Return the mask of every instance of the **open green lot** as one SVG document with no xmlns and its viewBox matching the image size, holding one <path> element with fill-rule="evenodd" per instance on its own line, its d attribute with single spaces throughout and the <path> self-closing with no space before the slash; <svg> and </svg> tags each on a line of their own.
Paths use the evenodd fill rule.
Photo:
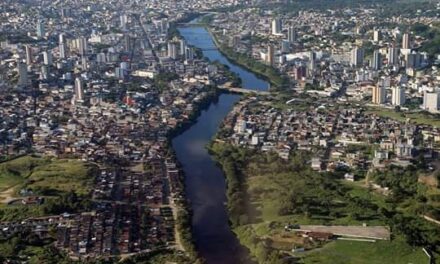
<svg viewBox="0 0 440 264">
<path fill-rule="evenodd" d="M 422 125 L 429 125 L 437 127 L 440 127 L 440 119 L 435 115 L 423 112 L 412 113 L 398 112 L 394 110 L 390 109 L 380 108 L 372 108 L 367 111 L 367 113 L 373 113 L 383 117 L 394 119 L 398 121 L 405 122 L 409 118 L 410 122 Z"/>
<path fill-rule="evenodd" d="M 406 242 L 401 239 L 396 239 L 392 241 L 378 241 L 374 243 L 353 241 L 343 241 L 341 240 L 332 242 L 326 245 L 322 248 L 305 254 L 303 259 L 305 264 L 318 263 L 327 264 L 349 264 L 353 263 L 360 264 L 381 264 L 385 263 L 390 264 L 425 264 L 429 263 L 428 257 L 425 254 L 420 248 L 413 248 L 406 244 Z"/>
<path fill-rule="evenodd" d="M 37 193 L 44 195 L 51 195 L 74 191 L 79 195 L 87 195 L 91 190 L 94 178 L 93 174 L 96 169 L 95 167 L 84 162 L 76 160 L 60 159 L 53 159 L 30 156 L 24 156 L 15 159 L 0 163 L 0 191 L 4 191 L 14 187 L 16 193 L 22 188 L 30 189 Z"/>
<path fill-rule="evenodd" d="M 48 215 L 59 214 L 65 212 L 73 213 L 91 209 L 91 192 L 94 180 L 98 170 L 97 166 L 78 160 L 46 158 L 34 156 L 24 156 L 0 163 L 0 221 L 15 221 L 32 217 L 37 217 Z M 44 198 L 44 204 L 37 204 L 23 205 L 20 200 L 22 198 L 21 190 L 33 191 L 27 194 L 33 194 Z"/>
<path fill-rule="evenodd" d="M 303 152 L 294 153 L 289 161 L 280 160 L 276 154 L 259 153 L 255 151 L 236 148 L 226 144 L 216 143 L 209 147 L 224 169 L 228 184 L 228 208 L 233 229 L 242 244 L 246 246 L 259 263 L 277 263 L 296 246 L 308 249 L 303 256 L 303 263 L 427 263 L 427 259 L 421 248 L 426 245 L 437 245 L 439 228 L 422 219 L 419 214 L 420 210 L 427 210 L 419 200 L 432 199 L 425 190 L 417 186 L 417 170 L 405 172 L 395 171 L 380 174 L 384 179 L 404 177 L 398 181 L 398 187 L 390 186 L 393 191 L 392 195 L 386 196 L 375 192 L 360 182 L 349 182 L 342 180 L 343 172 L 320 173 L 313 171 L 308 163 L 310 156 Z M 388 226 L 392 232 L 392 240 L 373 243 L 353 241 L 341 241 L 325 242 L 301 240 L 300 236 L 286 236 L 284 228 L 287 224 L 318 225 L 342 225 L 361 226 L 365 223 L 370 226 Z M 407 178 L 407 174 L 415 174 Z M 407 185 L 414 187 L 408 189 Z"/>
</svg>

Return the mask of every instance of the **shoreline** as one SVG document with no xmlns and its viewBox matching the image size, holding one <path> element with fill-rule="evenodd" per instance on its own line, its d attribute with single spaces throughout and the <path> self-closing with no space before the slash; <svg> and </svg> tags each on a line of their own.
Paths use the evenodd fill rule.
<svg viewBox="0 0 440 264">
<path fill-rule="evenodd" d="M 209 107 L 213 103 L 223 94 L 229 94 L 229 92 L 219 89 L 214 85 L 208 89 L 208 95 L 198 102 L 188 119 L 180 123 L 167 134 L 167 142 L 169 150 L 173 152 L 173 156 L 176 157 L 174 148 L 172 147 L 172 140 L 185 132 L 196 123 L 201 114 L 201 112 Z M 204 262 L 204 260 L 200 258 L 200 254 L 195 243 L 194 238 L 192 233 L 193 229 L 191 224 L 192 214 L 192 209 L 186 195 L 184 195 L 182 207 L 185 212 L 184 216 L 184 224 L 178 228 L 180 234 L 191 234 L 184 239 L 184 244 L 187 242 L 192 252 L 194 252 L 196 257 L 196 261 L 200 261 Z M 218 50 L 222 55 L 232 63 L 239 66 L 260 78 L 266 81 L 270 82 L 268 77 L 253 71 L 253 70 L 240 64 L 228 57 L 225 53 L 221 51 L 220 46 L 208 27 L 200 25 L 199 27 L 205 28 L 208 31 Z M 231 222 L 231 213 L 228 207 L 226 209 L 228 220 L 228 224 L 232 232 L 239 242 L 242 247 L 247 251 L 246 263 L 254 263 L 248 247 L 243 244 L 238 237 Z M 209 154 L 213 160 L 222 171 L 226 181 L 226 185 L 225 195 L 227 195 L 230 190 L 229 185 L 230 179 L 229 181 L 223 167 L 216 159 L 210 151 Z M 183 38 L 178 29 L 177 23 L 172 25 L 173 29 L 173 35 Z M 182 166 L 179 160 L 175 158 L 182 176 L 182 180 L 186 177 L 185 173 L 181 170 Z M 199 14 L 199 16 L 193 14 L 192 19 L 202 16 L 204 14 Z M 214 136 L 214 139 L 221 129 L 220 127 L 219 129 Z M 181 192 L 185 193 L 185 189 L 184 187 Z M 213 139 L 208 143 L 212 145 Z M 198 51 L 202 50 L 193 46 Z M 226 202 L 230 202 L 229 198 Z M 183 187 L 185 185 L 183 180 Z M 185 251 L 187 247 L 185 246 Z"/>
<path fill-rule="evenodd" d="M 207 109 L 211 104 L 217 100 L 221 93 L 218 89 L 212 86 L 208 92 L 208 95 L 202 99 L 199 103 L 195 105 L 195 108 L 189 116 L 187 120 L 178 124 L 175 128 L 171 129 L 166 136 L 167 140 L 167 148 L 172 154 L 172 156 L 176 163 L 180 174 L 181 193 L 179 193 L 184 198 L 176 202 L 178 209 L 178 214 L 176 218 L 176 228 L 179 233 L 180 239 L 184 248 L 184 252 L 188 253 L 195 263 L 204 263 L 204 260 L 200 256 L 193 237 L 192 222 L 193 213 L 190 202 L 187 198 L 185 184 L 184 180 L 186 176 L 182 169 L 182 166 L 175 153 L 172 143 L 173 139 L 182 134 L 195 124 L 202 111 Z"/>
<path fill-rule="evenodd" d="M 267 75 L 244 63 L 239 62 L 239 61 L 231 56 L 230 52 L 226 51 L 225 49 L 225 45 L 220 43 L 216 35 L 209 26 L 210 25 L 205 25 L 204 27 L 210 35 L 219 52 L 224 56 L 232 63 L 245 69 L 257 76 L 258 78 L 262 79 L 270 84 L 270 86 L 268 89 L 269 92 L 273 87 L 277 90 L 283 89 L 283 85 L 276 82 L 274 79 Z M 270 67 L 258 61 L 253 58 L 249 57 L 249 59 L 254 61 L 256 63 L 260 63 L 265 66 Z M 242 54 L 234 51 L 230 51 L 237 55 L 238 56 Z M 276 70 L 275 68 L 271 67 L 272 70 Z"/>
</svg>

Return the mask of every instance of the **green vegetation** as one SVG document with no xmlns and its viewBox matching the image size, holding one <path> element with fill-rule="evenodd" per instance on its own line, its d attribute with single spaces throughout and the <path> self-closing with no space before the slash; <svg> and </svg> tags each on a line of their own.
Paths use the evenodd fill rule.
<svg viewBox="0 0 440 264">
<path fill-rule="evenodd" d="M 27 263 L 33 264 L 42 263 L 73 263 L 66 256 L 50 245 L 53 241 L 53 238 L 41 239 L 37 235 L 25 230 L 22 231 L 9 238 L 0 240 L 0 262 L 6 261 L 6 259 L 18 261 L 28 261 Z"/>
<path fill-rule="evenodd" d="M 417 124 L 424 125 L 429 125 L 437 127 L 440 127 L 440 120 L 437 114 L 431 114 L 427 112 L 418 112 L 414 113 L 414 112 L 410 113 L 402 112 L 389 109 L 381 108 L 372 108 L 367 111 L 367 113 L 373 113 L 382 117 L 390 118 L 398 121 L 405 122 L 408 118 L 412 122 Z"/>
<path fill-rule="evenodd" d="M 267 9 L 277 13 L 294 13 L 303 10 L 315 10 L 324 11 L 329 9 L 338 10 L 343 10 L 347 8 L 377 8 L 380 13 L 379 15 L 388 17 L 401 15 L 402 14 L 408 15 L 414 17 L 417 15 L 414 11 L 419 9 L 424 10 L 424 16 L 436 16 L 435 2 L 427 0 L 334 0 L 330 1 L 314 0 L 300 0 L 291 1 L 286 1 L 275 3 L 276 2 L 267 1 L 261 2 L 260 6 L 265 9 Z"/>
<path fill-rule="evenodd" d="M 159 89 L 161 91 L 167 90 L 170 82 L 179 78 L 179 75 L 175 73 L 169 72 L 162 72 L 155 76 L 153 80 L 154 82 L 155 87 Z"/>
<path fill-rule="evenodd" d="M 429 263 L 428 258 L 422 250 L 411 247 L 399 238 L 391 242 L 387 241 L 378 241 L 374 243 L 353 241 L 337 241 L 329 243 L 321 249 L 308 255 L 305 255 L 303 263 L 307 264 L 312 263 L 322 263 L 343 264 L 347 263 L 366 264 L 380 264 L 384 263 L 391 264 L 399 264 L 403 263 L 424 264 Z"/>
<path fill-rule="evenodd" d="M 188 255 L 187 258 L 191 258 L 193 262 L 197 257 L 197 252 L 195 248 L 191 230 L 191 216 L 189 212 L 187 211 L 188 205 L 184 205 L 182 204 L 180 209 L 179 209 L 177 217 L 176 222 L 177 229 L 180 235 L 180 241 L 183 247 Z"/>
<path fill-rule="evenodd" d="M 87 195 L 91 191 L 94 178 L 92 174 L 96 172 L 96 167 L 77 160 L 62 160 L 29 156 L 26 156 L 0 163 L 0 190 L 3 191 L 10 188 L 15 187 L 17 192 L 18 188 L 31 190 L 35 193 L 41 195 L 49 195 L 65 193 L 73 190 L 79 195 Z"/>
<path fill-rule="evenodd" d="M 128 259 L 121 262 L 123 264 L 154 264 L 175 263 L 194 263 L 187 257 L 182 253 L 178 253 L 174 251 L 168 250 L 159 250 L 154 252 L 138 255 L 136 256 Z"/>
<path fill-rule="evenodd" d="M 420 50 L 423 51 L 427 52 L 430 56 L 433 56 L 440 53 L 440 26 L 438 23 L 433 25 L 432 27 L 419 23 L 414 24 L 410 29 L 415 35 L 423 37 L 427 39 L 427 40 L 422 46 Z"/>
<path fill-rule="evenodd" d="M 187 23 L 200 16 L 200 14 L 198 13 L 187 13 L 185 16 L 178 20 L 177 20 L 172 23 L 170 23 L 168 33 L 168 39 L 172 39 L 176 37 L 180 37 L 180 34 L 178 30 L 178 24 L 181 23 Z"/>
<path fill-rule="evenodd" d="M 231 71 L 229 67 L 228 66 L 223 64 L 218 61 L 214 61 L 212 64 L 216 66 L 220 71 L 222 71 L 224 76 L 230 81 L 232 86 L 235 87 L 240 87 L 242 83 L 242 81 L 238 74 Z"/>
<path fill-rule="evenodd" d="M 440 230 L 434 225 L 419 217 L 420 210 L 428 200 L 438 201 L 437 191 L 428 195 L 427 190 L 417 186 L 417 172 L 413 170 L 402 174 L 392 182 L 404 188 L 409 185 L 414 185 L 405 192 L 398 192 L 402 189 L 392 187 L 393 195 L 385 197 L 358 183 L 348 183 L 340 179 L 345 172 L 319 173 L 311 170 L 308 162 L 311 156 L 302 152 L 294 153 L 289 161 L 281 160 L 276 154 L 270 153 L 266 154 L 234 147 L 228 144 L 214 143 L 209 148 L 223 168 L 228 182 L 228 206 L 232 227 L 242 243 L 248 248 L 259 263 L 281 263 L 283 252 L 291 250 L 295 245 L 313 249 L 324 244 L 306 242 L 299 237 L 292 236 L 287 239 L 283 232 L 286 224 L 361 225 L 365 222 L 369 225 L 383 225 L 390 226 L 393 236 L 392 240 L 373 243 L 339 241 L 333 242 L 321 249 L 308 251 L 304 256 L 303 263 L 348 263 L 365 263 L 356 261 L 356 255 L 371 264 L 394 257 L 396 263 L 408 262 L 420 260 L 423 255 L 420 247 L 430 247 L 435 253 L 440 250 L 436 245 L 440 245 Z M 345 255 L 345 258 L 339 258 L 339 262 L 323 261 L 327 257 L 332 260 L 341 255 Z M 384 182 L 394 177 L 385 176 Z M 352 251 L 347 247 L 354 243 Z M 358 253 L 364 247 L 366 253 Z M 376 180 L 375 175 L 370 176 Z M 319 253 L 324 252 L 324 257 Z M 400 172 L 394 171 L 394 175 Z"/>
<path fill-rule="evenodd" d="M 97 167 L 78 160 L 67 160 L 44 158 L 32 156 L 25 156 L 0 163 L 0 182 L 1 190 L 0 195 L 4 203 L 11 202 L 21 198 L 20 191 L 25 189 L 28 194 L 32 194 L 44 197 L 44 203 L 41 205 L 36 204 L 32 205 L 23 205 L 19 202 L 9 205 L 6 204 L 0 205 L 0 221 L 9 221 L 54 214 L 59 214 L 65 212 L 73 213 L 82 210 L 88 210 L 91 206 L 90 196 Z"/>
<path fill-rule="evenodd" d="M 223 44 L 218 47 L 221 52 L 229 59 L 234 62 L 246 68 L 255 73 L 267 78 L 270 83 L 278 89 L 286 88 L 288 85 L 288 78 L 282 74 L 276 69 L 272 67 L 254 59 L 247 54 L 236 52 L 231 48 Z M 218 38 L 215 35 L 214 38 Z"/>
</svg>

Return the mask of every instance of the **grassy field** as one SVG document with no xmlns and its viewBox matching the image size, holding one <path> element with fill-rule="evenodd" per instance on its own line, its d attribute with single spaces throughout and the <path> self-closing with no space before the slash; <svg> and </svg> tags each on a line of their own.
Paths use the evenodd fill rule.
<svg viewBox="0 0 440 264">
<path fill-rule="evenodd" d="M 25 156 L 1 163 L 0 164 L 0 191 L 4 191 L 14 187 L 16 192 L 23 188 L 28 188 L 38 192 L 43 192 L 48 193 L 53 192 L 54 194 L 66 192 L 73 190 L 79 195 L 85 195 L 89 193 L 92 187 L 94 178 L 93 176 L 94 166 L 89 165 L 84 162 L 76 160 L 58 159 L 52 159 L 29 156 Z"/>
<path fill-rule="evenodd" d="M 384 206 L 385 202 L 384 197 L 374 193 L 369 192 L 367 188 L 362 187 L 357 184 L 339 181 L 345 192 L 344 196 L 335 194 L 330 200 L 333 215 L 325 216 L 318 214 L 311 213 L 307 215 L 303 214 L 288 214 L 280 215 L 280 211 L 283 204 L 283 200 L 289 191 L 293 186 L 298 186 L 302 180 L 294 175 L 286 173 L 287 174 L 268 174 L 249 177 L 247 181 L 249 191 L 253 205 L 256 209 L 254 216 L 257 222 L 261 221 L 294 222 L 301 224 L 320 224 L 329 223 L 343 225 L 361 225 L 364 223 L 371 225 L 384 225 L 383 220 L 371 210 L 365 209 L 365 217 L 356 219 L 350 214 L 350 210 L 357 209 L 355 205 L 349 202 L 352 199 L 359 199 L 365 201 L 369 201 L 373 204 Z M 313 194 L 303 194 L 308 197 L 313 197 Z M 300 191 L 305 193 L 308 191 Z M 335 215 L 336 211 L 339 215 Z"/>
<path fill-rule="evenodd" d="M 422 125 L 431 125 L 436 127 L 440 127 L 440 119 L 434 115 L 431 114 L 418 112 L 419 113 L 413 113 L 397 112 L 393 110 L 389 109 L 381 108 L 371 108 L 366 112 L 369 113 L 373 113 L 383 117 L 394 119 L 398 121 L 405 122 L 409 117 L 410 121 L 410 122 Z"/>
<path fill-rule="evenodd" d="M 385 263 L 390 264 L 405 264 L 409 263 L 416 264 L 425 264 L 429 263 L 428 258 L 420 248 L 413 248 L 408 245 L 402 239 L 396 239 L 392 241 L 379 241 L 375 243 L 352 241 L 335 241 L 328 244 L 322 248 L 305 254 L 303 259 L 305 264 L 319 263 L 338 264 L 349 264 L 353 263 L 360 264 L 381 264 Z"/>
<path fill-rule="evenodd" d="M 399 204 L 393 203 L 390 199 L 363 186 L 363 182 L 349 182 L 342 180 L 338 173 L 319 173 L 312 171 L 307 163 L 310 159 L 307 153 L 295 153 L 289 161 L 280 161 L 276 155 L 247 152 L 242 149 L 236 149 L 217 143 L 210 148 L 222 165 L 228 180 L 228 208 L 231 216 L 235 217 L 232 226 L 241 243 L 248 248 L 258 263 L 272 263 L 271 259 L 283 259 L 283 252 L 289 252 L 295 247 L 304 247 L 309 250 L 304 255 L 303 263 L 425 263 L 426 258 L 420 247 L 411 248 L 408 243 L 408 234 L 399 229 L 392 232 L 394 238 L 390 241 L 379 241 L 375 243 L 338 241 L 328 243 L 306 240 L 295 234 L 284 230 L 285 225 L 291 224 L 334 225 L 348 225 L 361 226 L 365 223 L 370 226 L 388 226 L 405 225 L 404 229 L 435 236 L 431 228 L 417 218 L 410 220 L 403 217 L 415 214 L 410 209 L 419 207 L 417 201 L 409 198 Z M 387 218 L 388 212 L 395 210 L 404 214 L 392 219 Z M 435 241 L 429 237 L 428 241 Z"/>
</svg>

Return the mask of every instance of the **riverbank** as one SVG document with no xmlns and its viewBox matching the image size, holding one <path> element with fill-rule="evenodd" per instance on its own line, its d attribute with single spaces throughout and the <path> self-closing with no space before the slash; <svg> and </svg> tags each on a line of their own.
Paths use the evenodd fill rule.
<svg viewBox="0 0 440 264">
<path fill-rule="evenodd" d="M 217 132 L 219 125 L 240 98 L 240 95 L 224 93 L 212 86 L 212 98 L 205 97 L 204 107 L 198 103 L 199 107 L 193 113 L 187 122 L 180 124 L 169 136 L 172 140 L 173 149 L 184 174 L 185 188 L 185 194 L 191 208 L 191 221 L 192 239 L 195 243 L 198 253 L 210 264 L 221 264 L 225 263 L 236 264 L 247 263 L 248 254 L 245 248 L 241 246 L 239 242 L 231 230 L 229 223 L 229 218 L 225 204 L 227 200 L 225 196 L 226 188 L 224 175 L 207 151 L 206 146 Z M 179 36 L 187 41 L 188 45 L 192 46 L 200 50 L 205 58 L 212 62 L 216 61 L 227 66 L 229 70 L 241 78 L 243 88 L 264 90 L 268 87 L 267 83 L 259 79 L 253 74 L 231 63 L 216 49 L 211 37 L 204 27 L 185 27 L 179 29 Z"/>
<path fill-rule="evenodd" d="M 197 25 L 202 28 L 203 26 L 210 35 L 213 41 L 219 52 L 224 56 L 232 63 L 242 67 L 256 75 L 258 77 L 270 83 L 272 90 L 281 91 L 285 89 L 288 85 L 288 81 L 287 77 L 282 75 L 278 70 L 273 67 L 269 66 L 250 57 L 245 54 L 240 53 L 236 52 L 232 49 L 221 43 L 218 36 L 213 32 L 210 26 L 210 20 L 208 19 L 204 21 L 203 20 Z M 193 19 L 183 19 L 178 23 L 186 23 L 190 21 L 198 18 L 204 14 L 194 14 L 190 17 Z M 177 37 L 181 37 L 181 35 L 177 29 L 177 23 L 171 26 L 173 34 L 172 35 Z M 200 52 L 200 49 L 197 50 Z"/>
<path fill-rule="evenodd" d="M 191 259 L 192 263 L 204 263 L 204 260 L 200 256 L 195 245 L 195 242 L 192 233 L 192 211 L 191 206 L 186 198 L 181 198 L 183 199 L 177 200 L 175 204 L 177 208 L 176 227 L 180 241 L 186 253 Z M 167 134 L 168 150 L 172 156 L 177 157 L 172 147 L 171 143 L 174 138 L 180 135 L 193 125 L 203 110 L 207 109 L 211 103 L 217 101 L 219 94 L 219 90 L 212 86 L 208 86 L 207 94 L 195 107 L 188 119 L 180 123 Z M 181 192 L 175 196 L 185 197 L 185 185 L 183 180 L 185 175 L 181 172 Z M 182 172 L 182 165 L 179 162 L 177 158 L 173 158 L 177 161 L 179 171 Z"/>
<path fill-rule="evenodd" d="M 339 256 L 344 256 L 346 263 L 429 263 L 421 247 L 410 246 L 407 236 L 398 230 L 399 220 L 390 218 L 378 212 L 389 210 L 382 196 L 369 193 L 368 189 L 341 181 L 333 175 L 325 175 L 312 171 L 307 164 L 308 157 L 306 153 L 294 152 L 288 161 L 282 160 L 274 153 L 263 153 L 222 143 L 210 143 L 209 150 L 223 169 L 228 183 L 228 204 L 233 230 L 242 244 L 249 249 L 253 258 L 259 263 L 282 263 L 282 259 L 301 259 L 305 263 L 336 263 Z M 373 242 L 333 240 L 309 240 L 284 228 L 289 225 L 325 225 L 361 227 L 365 223 L 369 226 L 386 226 L 391 223 L 393 227 L 393 235 L 391 240 L 381 240 Z M 304 248 L 306 253 L 291 253 L 294 248 Z"/>
<path fill-rule="evenodd" d="M 205 27 L 212 37 L 220 53 L 226 57 L 232 62 L 250 71 L 259 77 L 268 82 L 272 85 L 272 90 L 281 91 L 285 89 L 288 85 L 288 81 L 287 77 L 282 75 L 278 70 L 273 67 L 267 65 L 248 56 L 248 55 L 236 52 L 231 48 L 224 44 L 220 41 L 218 36 L 213 32 L 209 25 L 206 25 Z"/>
</svg>

